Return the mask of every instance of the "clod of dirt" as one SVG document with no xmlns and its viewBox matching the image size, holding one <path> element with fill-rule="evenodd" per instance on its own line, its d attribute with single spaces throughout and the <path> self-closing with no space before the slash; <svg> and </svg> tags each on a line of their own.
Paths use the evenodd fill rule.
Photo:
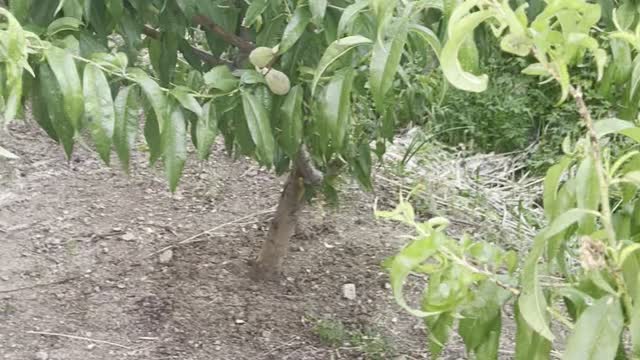
<svg viewBox="0 0 640 360">
<path fill-rule="evenodd" d="M 162 264 L 167 264 L 172 260 L 173 256 L 173 251 L 170 249 L 163 252 L 159 255 L 159 262 Z"/>
<path fill-rule="evenodd" d="M 35 360 L 48 360 L 49 358 L 49 354 L 43 351 L 40 351 L 36 353 L 34 357 Z"/>
<path fill-rule="evenodd" d="M 131 233 L 127 232 L 121 236 L 121 239 L 125 241 L 132 241 L 136 239 L 135 235 Z"/>
<path fill-rule="evenodd" d="M 355 284 L 349 283 L 343 285 L 343 295 L 346 299 L 351 300 L 355 300 L 356 298 L 356 289 Z"/>
</svg>

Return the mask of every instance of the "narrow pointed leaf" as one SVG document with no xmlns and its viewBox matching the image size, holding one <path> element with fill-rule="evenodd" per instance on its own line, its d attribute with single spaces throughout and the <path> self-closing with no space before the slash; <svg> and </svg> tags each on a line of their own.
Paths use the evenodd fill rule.
<svg viewBox="0 0 640 360">
<path fill-rule="evenodd" d="M 60 142 L 63 146 L 67 158 L 70 159 L 73 150 L 75 130 L 71 121 L 68 117 L 63 104 L 63 95 L 53 72 L 47 64 L 42 64 L 39 68 L 39 78 L 41 85 L 41 91 L 47 107 L 52 125 Z"/>
<path fill-rule="evenodd" d="M 42 91 L 42 81 L 39 76 L 38 79 L 34 80 L 32 86 L 30 96 L 30 102 L 33 115 L 36 121 L 47 134 L 50 137 L 56 141 L 58 141 L 58 137 L 52 123 L 49 110 L 47 108 L 47 103 Z"/>
<path fill-rule="evenodd" d="M 85 104 L 85 115 L 90 128 L 92 137 L 96 145 L 97 150 L 101 158 L 106 164 L 110 164 L 111 140 L 113 136 L 115 119 L 114 105 L 109 84 L 105 75 L 99 68 L 92 64 L 85 65 L 83 77 L 83 85 Z"/>
<path fill-rule="evenodd" d="M 424 26 L 417 24 L 410 24 L 409 31 L 418 35 L 429 44 L 437 56 L 441 56 L 440 55 L 442 48 L 439 39 L 435 33 L 430 29 Z"/>
<path fill-rule="evenodd" d="M 63 96 L 63 102 L 64 110 L 74 129 L 80 129 L 82 116 L 84 111 L 84 103 L 82 86 L 75 62 L 71 53 L 56 47 L 51 47 L 45 52 L 48 63 L 56 78 Z"/>
<path fill-rule="evenodd" d="M 549 316 L 547 312 L 547 301 L 539 281 L 538 270 L 538 261 L 545 248 L 547 238 L 542 235 L 538 235 L 534 240 L 534 245 L 525 261 L 521 278 L 522 292 L 518 300 L 518 305 L 520 313 L 529 326 L 539 334 L 548 340 L 553 341 L 554 337 L 549 328 Z"/>
<path fill-rule="evenodd" d="M 139 69 L 135 68 L 129 70 L 129 75 L 139 84 L 143 91 L 155 114 L 156 120 L 159 127 L 159 131 L 163 132 L 164 125 L 167 123 L 168 111 L 167 99 L 160 86 L 143 71 Z"/>
<path fill-rule="evenodd" d="M 198 119 L 196 132 L 198 148 L 198 154 L 200 159 L 203 160 L 208 158 L 211 150 L 211 148 L 218 133 L 218 118 L 219 116 L 217 107 L 215 101 L 212 100 L 206 103 L 203 107 L 202 116 Z"/>
<path fill-rule="evenodd" d="M 200 117 L 204 114 L 202 108 L 194 96 L 190 93 L 190 89 L 182 86 L 177 86 L 171 90 L 170 94 L 176 99 L 177 99 L 181 106 L 195 114 L 196 116 Z"/>
<path fill-rule="evenodd" d="M 342 56 L 349 52 L 352 49 L 358 46 L 363 45 L 370 44 L 372 40 L 359 35 L 347 37 L 337 40 L 329 45 L 329 46 L 325 51 L 317 66 L 312 84 L 311 91 L 313 95 L 315 93 L 315 89 L 319 81 L 329 66 Z"/>
<path fill-rule="evenodd" d="M 242 94 L 242 103 L 247 125 L 252 139 L 256 146 L 259 159 L 263 164 L 273 164 L 275 149 L 275 143 L 271 129 L 270 120 L 266 109 L 261 101 L 256 96 L 245 91 Z"/>
<path fill-rule="evenodd" d="M 369 0 L 357 0 L 356 2 L 346 7 L 343 12 L 340 18 L 338 25 L 337 32 L 337 36 L 340 37 L 345 34 L 349 32 L 350 27 L 352 27 L 354 21 L 359 13 L 363 11 L 369 4 Z"/>
<path fill-rule="evenodd" d="M 302 140 L 303 115 L 302 112 L 303 93 L 304 91 L 301 85 L 295 85 L 286 96 L 282 106 L 281 107 L 281 133 L 279 137 L 279 144 L 290 158 L 294 158 Z"/>
<path fill-rule="evenodd" d="M 469 35 L 476 27 L 489 18 L 493 16 L 493 12 L 488 10 L 482 10 L 465 16 L 458 21 L 450 23 L 449 32 L 449 38 L 441 52 L 441 61 L 443 73 L 449 82 L 454 86 L 460 89 L 473 92 L 483 92 L 487 87 L 488 79 L 487 75 L 477 76 L 467 72 L 463 68 L 459 60 L 458 55 L 461 48 Z"/>
<path fill-rule="evenodd" d="M 384 113 L 384 100 L 386 95 L 393 85 L 393 81 L 398 69 L 407 38 L 408 28 L 408 18 L 403 18 L 393 27 L 387 40 L 378 39 L 374 45 L 371 57 L 370 68 L 370 85 L 373 96 L 378 112 Z"/>
<path fill-rule="evenodd" d="M 327 0 L 309 0 L 309 4 L 310 10 L 314 24 L 321 25 L 325 16 L 327 5 Z"/>
<path fill-rule="evenodd" d="M 115 120 L 113 141 L 116 152 L 124 170 L 128 172 L 130 163 L 130 153 L 135 144 L 136 135 L 138 130 L 138 120 L 141 110 L 141 106 L 137 90 L 132 86 L 121 88 L 114 102 L 115 114 Z"/>
<path fill-rule="evenodd" d="M 304 32 L 311 20 L 311 13 L 306 5 L 299 5 L 296 9 L 292 17 L 286 27 L 283 34 L 282 39 L 278 48 L 279 54 L 282 54 L 289 50 L 298 40 Z"/>
<path fill-rule="evenodd" d="M 180 106 L 173 106 L 168 124 L 161 134 L 164 165 L 166 176 L 169 182 L 170 191 L 175 192 L 177 185 L 182 174 L 187 155 L 186 145 L 187 141 L 185 117 Z"/>
<path fill-rule="evenodd" d="M 571 335 L 568 340 L 563 359 L 568 360 L 591 360 L 614 359 L 618 348 L 620 336 L 624 323 L 620 302 L 617 298 L 607 296 L 598 300 L 591 306 L 584 311 L 578 320 Z"/>
<path fill-rule="evenodd" d="M 335 151 L 339 152 L 341 150 L 345 137 L 349 130 L 349 125 L 351 110 L 351 93 L 355 72 L 351 69 L 347 69 L 334 75 L 323 91 L 322 99 L 320 101 L 320 111 L 323 123 L 327 130 L 326 133 L 328 135 L 326 140 L 330 142 Z"/>
</svg>

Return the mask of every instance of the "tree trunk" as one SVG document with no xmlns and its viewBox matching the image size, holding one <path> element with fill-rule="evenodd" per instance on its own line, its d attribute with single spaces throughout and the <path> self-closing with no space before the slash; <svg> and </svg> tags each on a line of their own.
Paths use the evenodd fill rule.
<svg viewBox="0 0 640 360">
<path fill-rule="evenodd" d="M 282 191 L 275 215 L 271 223 L 267 238 L 265 240 L 259 255 L 255 262 L 252 277 L 256 279 L 273 280 L 282 274 L 282 264 L 287 252 L 290 238 L 294 233 L 298 217 L 298 213 L 303 204 L 304 186 L 304 181 L 303 176 L 296 165 L 290 173 Z"/>
<path fill-rule="evenodd" d="M 323 174 L 314 167 L 310 156 L 305 145 L 301 145 L 297 158 L 282 191 L 275 215 L 271 223 L 267 238 L 264 242 L 259 255 L 254 264 L 252 275 L 254 279 L 272 280 L 281 275 L 283 262 L 288 250 L 289 241 L 295 230 L 299 211 L 303 205 L 305 184 L 318 185 L 323 181 Z"/>
</svg>

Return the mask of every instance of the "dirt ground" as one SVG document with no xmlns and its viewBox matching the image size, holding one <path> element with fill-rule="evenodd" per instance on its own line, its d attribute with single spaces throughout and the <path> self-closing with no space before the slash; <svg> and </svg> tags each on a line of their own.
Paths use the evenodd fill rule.
<svg viewBox="0 0 640 360">
<path fill-rule="evenodd" d="M 0 164 L 0 358 L 21 360 L 150 359 L 358 359 L 363 358 L 427 359 L 425 334 L 419 320 L 404 313 L 394 303 L 380 263 L 402 245 L 402 229 L 372 218 L 373 195 L 361 192 L 355 185 L 344 185 L 343 203 L 338 211 L 326 209 L 319 203 L 305 208 L 300 227 L 291 246 L 284 279 L 277 283 L 255 283 L 247 277 L 248 261 L 254 258 L 266 233 L 270 210 L 276 203 L 283 180 L 256 167 L 250 160 L 230 160 L 219 145 L 209 162 L 200 164 L 192 158 L 177 194 L 169 194 L 161 169 L 148 167 L 144 153 L 135 154 L 131 176 L 124 175 L 115 160 L 112 168 L 103 166 L 92 152 L 79 147 L 71 162 L 65 161 L 62 149 L 32 124 L 13 124 L 10 139 L 4 138 L 2 144 L 21 159 Z M 372 354 L 357 344 L 330 345 L 317 334 L 319 320 L 342 323 L 346 328 L 385 339 L 385 351 Z M 172 253 L 151 255 L 157 250 L 212 229 L 194 242 L 173 248 Z M 356 300 L 347 300 L 343 295 L 343 284 L 356 285 Z M 464 358 L 459 346 L 452 345 L 446 359 Z"/>
</svg>

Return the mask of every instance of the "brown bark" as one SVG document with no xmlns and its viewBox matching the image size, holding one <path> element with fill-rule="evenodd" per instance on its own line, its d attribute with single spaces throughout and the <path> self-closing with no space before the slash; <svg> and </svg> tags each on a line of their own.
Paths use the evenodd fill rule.
<svg viewBox="0 0 640 360">
<path fill-rule="evenodd" d="M 190 46 L 193 52 L 203 61 L 208 63 L 212 65 L 216 65 L 225 64 L 226 62 L 207 52 L 194 46 Z M 160 32 L 150 27 L 145 25 L 143 28 L 143 34 L 154 39 L 160 39 Z"/>
<path fill-rule="evenodd" d="M 295 230 L 299 211 L 303 206 L 304 184 L 303 176 L 296 166 L 291 172 L 285 184 L 273 219 L 271 222 L 270 228 L 259 255 L 255 262 L 252 277 L 259 280 L 272 280 L 278 278 L 282 272 L 282 265 L 288 251 L 289 241 Z"/>
<path fill-rule="evenodd" d="M 209 18 L 203 15 L 199 14 L 194 16 L 191 21 L 205 28 L 219 36 L 221 38 L 227 43 L 232 45 L 247 53 L 252 51 L 256 47 L 253 43 L 244 39 L 236 34 L 230 33 L 225 30 L 214 22 Z"/>
<path fill-rule="evenodd" d="M 290 238 L 294 233 L 297 223 L 299 211 L 303 206 L 305 184 L 318 185 L 323 180 L 322 173 L 315 168 L 306 147 L 302 145 L 299 152 L 298 157 L 285 184 L 273 219 L 267 236 L 257 259 L 254 264 L 252 276 L 254 279 L 271 280 L 275 279 L 281 275 L 283 262 L 288 250 Z"/>
</svg>

